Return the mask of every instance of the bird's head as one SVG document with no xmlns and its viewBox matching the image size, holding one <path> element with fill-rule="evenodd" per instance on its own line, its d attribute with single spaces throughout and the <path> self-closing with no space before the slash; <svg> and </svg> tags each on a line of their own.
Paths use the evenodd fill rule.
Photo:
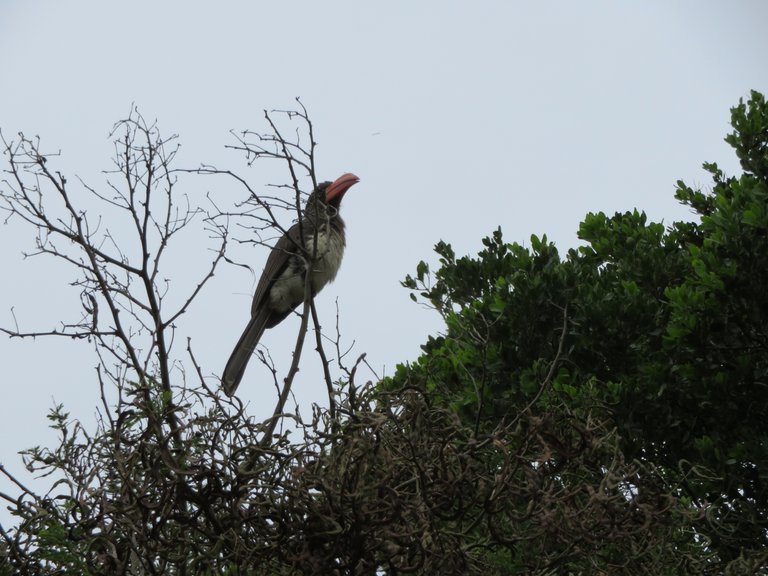
<svg viewBox="0 0 768 576">
<path fill-rule="evenodd" d="M 322 219 L 338 216 L 339 209 L 341 200 L 348 189 L 359 181 L 359 177 L 347 172 L 332 182 L 321 182 L 308 198 L 304 212 L 305 217 L 314 220 L 317 214 Z"/>
</svg>

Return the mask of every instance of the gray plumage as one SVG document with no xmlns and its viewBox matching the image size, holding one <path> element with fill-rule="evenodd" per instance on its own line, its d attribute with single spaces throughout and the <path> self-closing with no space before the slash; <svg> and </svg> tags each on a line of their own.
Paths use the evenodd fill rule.
<svg viewBox="0 0 768 576">
<path fill-rule="evenodd" d="M 242 379 L 249 360 L 265 330 L 276 326 L 304 301 L 307 263 L 312 262 L 310 279 L 312 295 L 316 295 L 326 284 L 334 279 L 339 269 L 345 246 L 344 223 L 338 213 L 341 198 L 348 188 L 359 180 L 354 175 L 346 174 L 333 183 L 324 182 L 310 195 L 300 221 L 295 224 L 280 238 L 271 251 L 256 289 L 251 310 L 251 317 L 228 361 L 222 376 L 222 386 L 226 394 L 233 395 Z"/>
</svg>

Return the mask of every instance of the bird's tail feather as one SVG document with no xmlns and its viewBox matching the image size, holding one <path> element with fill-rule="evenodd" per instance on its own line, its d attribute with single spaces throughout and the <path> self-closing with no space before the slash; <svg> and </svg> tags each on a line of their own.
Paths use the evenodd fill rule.
<svg viewBox="0 0 768 576">
<path fill-rule="evenodd" d="M 266 327 L 268 315 L 264 310 L 251 318 L 233 351 L 225 367 L 221 381 L 223 390 L 228 396 L 232 396 L 239 385 L 251 356 L 257 345 Z"/>
</svg>

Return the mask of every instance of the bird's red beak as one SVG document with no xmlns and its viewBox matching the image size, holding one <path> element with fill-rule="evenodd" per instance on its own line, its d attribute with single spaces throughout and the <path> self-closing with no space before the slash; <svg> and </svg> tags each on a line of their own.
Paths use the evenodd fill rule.
<svg viewBox="0 0 768 576">
<path fill-rule="evenodd" d="M 359 182 L 360 180 L 357 176 L 351 173 L 345 173 L 334 181 L 326 190 L 326 202 L 331 202 L 335 199 L 340 200 L 350 187 Z"/>
</svg>

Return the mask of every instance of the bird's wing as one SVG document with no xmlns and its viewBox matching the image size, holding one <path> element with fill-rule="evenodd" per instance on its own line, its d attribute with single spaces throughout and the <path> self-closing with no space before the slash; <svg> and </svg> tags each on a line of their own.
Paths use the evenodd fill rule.
<svg viewBox="0 0 768 576">
<path fill-rule="evenodd" d="M 280 238 L 272 249 L 269 255 L 254 295 L 252 306 L 252 316 L 256 315 L 263 301 L 267 296 L 273 284 L 282 273 L 288 264 L 290 256 L 299 252 L 297 246 L 301 246 L 300 235 L 301 229 L 297 222 Z M 306 227 L 306 222 L 302 225 Z"/>
</svg>

